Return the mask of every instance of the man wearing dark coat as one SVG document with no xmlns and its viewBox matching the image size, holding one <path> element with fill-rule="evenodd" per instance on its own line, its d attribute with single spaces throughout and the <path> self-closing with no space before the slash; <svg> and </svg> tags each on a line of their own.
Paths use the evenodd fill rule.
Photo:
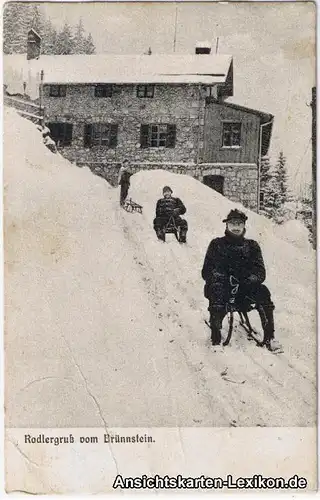
<svg viewBox="0 0 320 500">
<path fill-rule="evenodd" d="M 129 164 L 128 160 L 124 160 L 124 161 L 120 169 L 118 179 L 118 184 L 120 184 L 120 205 L 123 206 L 128 195 L 128 191 L 130 186 L 130 178 L 132 175 L 129 168 Z"/>
<path fill-rule="evenodd" d="M 226 307 L 230 297 L 230 276 L 240 285 L 237 296 L 237 303 L 255 303 L 260 317 L 264 334 L 263 344 L 271 351 L 281 351 L 281 345 L 275 340 L 274 329 L 274 307 L 269 290 L 263 283 L 266 278 L 265 267 L 260 247 L 256 241 L 244 238 L 247 216 L 236 208 L 230 212 L 224 221 L 226 225 L 225 236 L 213 239 L 209 245 L 205 258 L 202 271 L 202 277 L 205 281 L 204 293 L 209 302 L 211 337 L 212 345 L 219 345 L 221 341 L 221 332 L 222 322 L 227 312 Z"/>
<path fill-rule="evenodd" d="M 169 185 L 163 188 L 163 197 L 157 201 L 156 208 L 156 217 L 153 222 L 155 231 L 159 240 L 165 241 L 165 228 L 167 224 L 169 224 L 171 217 L 173 220 L 175 225 L 179 230 L 179 243 L 186 243 L 186 238 L 188 227 L 187 221 L 179 216 L 186 213 L 186 208 L 179 198 L 172 197 L 173 192 Z"/>
</svg>

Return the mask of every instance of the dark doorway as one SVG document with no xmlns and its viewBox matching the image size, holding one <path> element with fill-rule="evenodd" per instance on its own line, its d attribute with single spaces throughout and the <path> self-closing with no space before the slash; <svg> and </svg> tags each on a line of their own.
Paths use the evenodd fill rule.
<svg viewBox="0 0 320 500">
<path fill-rule="evenodd" d="M 223 195 L 224 181 L 224 177 L 219 175 L 207 175 L 203 177 L 203 183 L 209 187 L 210 187 L 218 192 Z"/>
</svg>

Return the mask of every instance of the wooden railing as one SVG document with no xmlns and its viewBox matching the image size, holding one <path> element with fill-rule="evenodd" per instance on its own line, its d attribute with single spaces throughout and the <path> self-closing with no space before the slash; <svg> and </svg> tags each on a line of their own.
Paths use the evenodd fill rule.
<svg viewBox="0 0 320 500">
<path fill-rule="evenodd" d="M 23 116 L 33 121 L 36 120 L 40 125 L 44 118 L 44 111 L 39 105 L 32 102 L 8 95 L 4 95 L 4 105 L 9 106 L 14 108 Z"/>
</svg>

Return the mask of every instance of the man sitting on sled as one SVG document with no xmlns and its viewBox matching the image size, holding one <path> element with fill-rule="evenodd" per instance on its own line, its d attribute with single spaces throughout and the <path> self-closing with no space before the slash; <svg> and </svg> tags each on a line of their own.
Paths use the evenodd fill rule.
<svg viewBox="0 0 320 500">
<path fill-rule="evenodd" d="M 173 224 L 175 228 L 177 228 L 180 243 L 186 243 L 186 236 L 188 228 L 187 220 L 181 218 L 180 215 L 186 214 L 186 208 L 180 199 L 172 197 L 172 189 L 168 186 L 163 187 L 163 198 L 159 199 L 156 206 L 156 217 L 154 220 L 154 229 L 159 240 L 165 241 L 165 236 L 166 230 L 170 224 Z"/>
<path fill-rule="evenodd" d="M 211 241 L 206 254 L 202 271 L 202 276 L 205 281 L 204 293 L 209 302 L 211 337 L 212 345 L 219 345 L 221 341 L 221 332 L 222 322 L 227 312 L 226 307 L 230 297 L 230 276 L 239 284 L 239 290 L 237 296 L 237 303 L 245 309 L 246 305 L 255 304 L 261 320 L 264 335 L 263 344 L 271 351 L 278 352 L 282 351 L 281 345 L 276 341 L 274 331 L 274 317 L 273 312 L 274 308 L 269 289 L 263 283 L 266 277 L 265 267 L 260 247 L 256 241 L 244 238 L 247 216 L 242 212 L 235 209 L 230 212 L 224 221 L 226 224 L 225 237 L 216 238 Z"/>
</svg>

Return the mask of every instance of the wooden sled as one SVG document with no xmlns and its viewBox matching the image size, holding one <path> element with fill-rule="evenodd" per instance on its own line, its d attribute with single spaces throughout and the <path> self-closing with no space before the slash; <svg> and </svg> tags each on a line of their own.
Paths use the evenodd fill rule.
<svg viewBox="0 0 320 500">
<path fill-rule="evenodd" d="M 135 212 L 142 214 L 142 211 L 143 207 L 135 202 L 130 198 L 129 200 L 126 200 L 123 206 L 123 207 L 126 211 L 130 213 Z"/>
</svg>

